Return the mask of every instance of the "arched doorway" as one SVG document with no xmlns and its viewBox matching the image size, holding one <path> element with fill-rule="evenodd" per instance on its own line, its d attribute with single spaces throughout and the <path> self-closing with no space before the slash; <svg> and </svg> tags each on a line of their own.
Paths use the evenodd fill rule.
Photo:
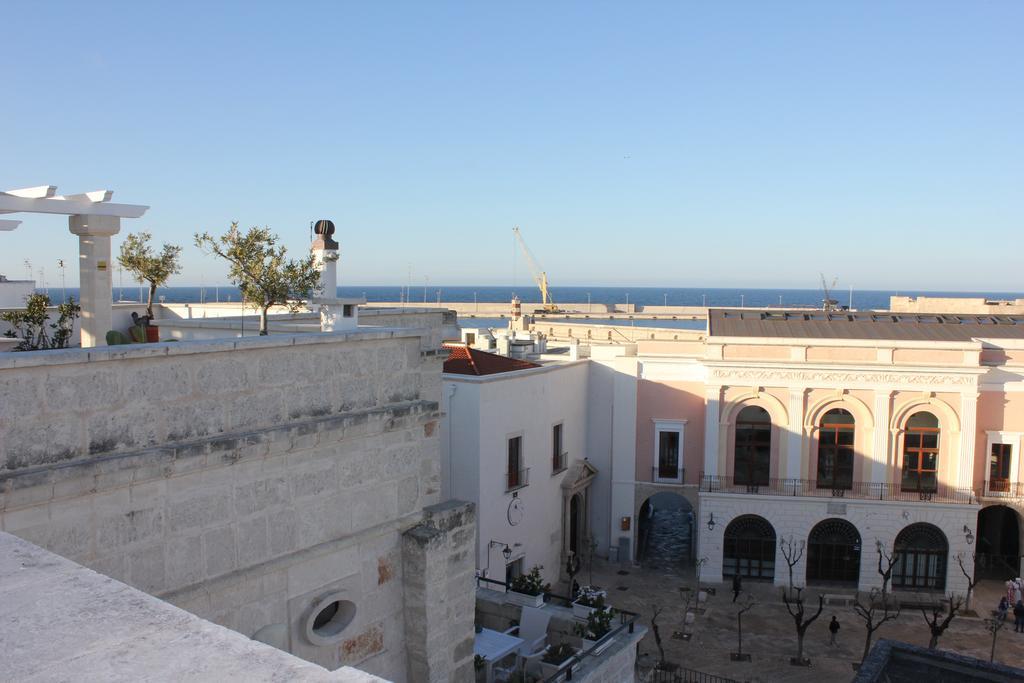
<svg viewBox="0 0 1024 683">
<path fill-rule="evenodd" d="M 731 521 L 724 532 L 723 575 L 729 577 L 738 575 L 744 578 L 766 580 L 772 580 L 774 576 L 776 545 L 776 534 L 771 524 L 762 517 L 754 515 L 743 515 Z"/>
<path fill-rule="evenodd" d="M 813 528 L 808 536 L 807 561 L 807 582 L 858 585 L 859 578 L 861 551 L 861 537 L 855 526 L 846 520 L 832 518 L 822 521 Z"/>
<path fill-rule="evenodd" d="M 1011 508 L 1001 505 L 994 505 L 982 509 L 978 514 L 976 567 L 978 578 L 1002 580 L 1018 576 L 1020 569 L 1020 527 L 1017 513 Z"/>
<path fill-rule="evenodd" d="M 580 531 L 582 527 L 582 518 L 581 520 L 582 509 L 581 494 L 574 494 L 570 500 L 570 508 L 569 515 L 570 519 L 569 542 L 569 550 L 579 556 L 581 555 L 580 538 Z"/>
<path fill-rule="evenodd" d="M 933 525 L 925 523 L 915 523 L 904 528 L 897 537 L 894 544 L 894 550 L 897 558 L 892 577 L 892 584 L 895 589 L 910 590 L 926 590 L 943 591 L 945 587 L 948 555 L 948 542 L 942 531 Z"/>
<path fill-rule="evenodd" d="M 663 491 L 650 496 L 641 506 L 638 519 L 637 554 L 638 561 L 646 568 L 680 572 L 689 566 L 693 555 L 693 507 L 686 498 L 673 492 Z"/>
</svg>

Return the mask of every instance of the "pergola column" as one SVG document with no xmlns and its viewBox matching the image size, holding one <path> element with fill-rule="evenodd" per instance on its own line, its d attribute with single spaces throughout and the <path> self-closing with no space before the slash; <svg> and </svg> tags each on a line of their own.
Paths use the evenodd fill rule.
<svg viewBox="0 0 1024 683">
<path fill-rule="evenodd" d="M 79 237 L 79 249 L 81 324 L 81 347 L 86 348 L 106 345 L 106 332 L 112 328 L 112 286 L 111 237 L 120 231 L 120 217 L 95 215 L 69 215 L 69 230 Z"/>
</svg>

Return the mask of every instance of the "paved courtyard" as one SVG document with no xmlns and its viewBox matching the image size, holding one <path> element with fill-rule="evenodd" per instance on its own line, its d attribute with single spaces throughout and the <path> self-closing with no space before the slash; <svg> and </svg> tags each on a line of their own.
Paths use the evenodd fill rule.
<svg viewBox="0 0 1024 683">
<path fill-rule="evenodd" d="M 864 623 L 850 607 L 827 606 L 806 633 L 804 654 L 813 664 L 808 668 L 792 666 L 788 660 L 796 654 L 796 635 L 793 621 L 782 602 L 779 588 L 748 581 L 744 587 L 758 602 L 743 618 L 743 652 L 752 654 L 752 662 L 732 663 L 728 654 L 736 650 L 736 613 L 729 584 L 709 584 L 718 594 L 709 597 L 704 614 L 696 616 L 689 642 L 672 638 L 674 632 L 683 630 L 684 607 L 678 587 L 695 585 L 693 574 L 663 569 L 652 570 L 616 565 L 595 559 L 592 582 L 608 589 L 610 601 L 614 606 L 640 613 L 642 622 L 649 627 L 653 604 L 664 607 L 658 621 L 667 660 L 681 666 L 742 681 L 807 681 L 849 681 L 855 673 L 851 663 L 860 661 L 865 639 Z M 957 617 L 939 641 L 939 647 L 988 661 L 992 640 L 982 617 Z M 875 633 L 873 642 L 881 637 L 927 646 L 929 630 L 920 611 L 905 610 L 897 620 L 888 622 Z M 995 661 L 1024 668 L 1024 634 L 1013 633 L 1012 616 L 998 635 Z M 981 584 L 974 604 L 980 615 L 996 605 L 1002 586 L 994 581 Z M 659 658 L 652 631 L 640 643 L 641 663 L 653 664 Z M 827 624 L 834 613 L 841 624 L 837 646 L 829 646 Z M 817 592 L 811 590 L 806 606 L 811 615 L 817 608 Z M 590 580 L 585 568 L 577 578 L 581 584 Z"/>
</svg>

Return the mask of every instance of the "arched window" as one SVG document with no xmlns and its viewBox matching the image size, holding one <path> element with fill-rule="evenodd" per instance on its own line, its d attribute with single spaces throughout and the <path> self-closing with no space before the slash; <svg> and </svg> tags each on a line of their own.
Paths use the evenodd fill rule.
<svg viewBox="0 0 1024 683">
<path fill-rule="evenodd" d="M 893 587 L 909 590 L 944 590 L 948 549 L 948 543 L 942 531 L 933 525 L 924 523 L 916 523 L 904 528 L 897 537 L 894 546 L 896 558 L 892 578 Z"/>
<path fill-rule="evenodd" d="M 817 488 L 852 489 L 854 462 L 854 444 L 855 422 L 854 417 L 845 409 L 834 409 L 829 411 L 822 417 L 818 437 Z"/>
<path fill-rule="evenodd" d="M 747 406 L 740 411 L 737 417 L 735 432 L 734 461 L 734 479 L 736 484 L 751 486 L 768 486 L 770 476 L 771 430 L 771 419 L 769 414 L 764 408 L 757 406 Z"/>
<path fill-rule="evenodd" d="M 901 487 L 903 491 L 927 493 L 936 493 L 938 485 L 937 475 L 940 431 L 939 422 L 936 416 L 928 412 L 919 412 L 912 415 L 908 420 L 905 427 L 903 463 Z"/>
<path fill-rule="evenodd" d="M 851 523 L 845 520 L 832 518 L 822 521 L 811 530 L 808 539 L 807 562 L 807 582 L 820 582 L 846 583 L 856 586 L 859 579 L 861 548 L 861 540 L 859 532 Z"/>
<path fill-rule="evenodd" d="M 724 533 L 723 568 L 723 576 L 734 576 L 739 575 L 746 578 L 771 580 L 774 576 L 776 534 L 771 524 L 763 518 L 755 515 L 743 515 L 732 521 L 727 527 Z"/>
</svg>

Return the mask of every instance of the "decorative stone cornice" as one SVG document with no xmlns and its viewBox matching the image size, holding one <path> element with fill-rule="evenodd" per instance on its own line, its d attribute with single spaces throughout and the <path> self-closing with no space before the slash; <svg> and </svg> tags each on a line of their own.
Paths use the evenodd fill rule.
<svg viewBox="0 0 1024 683">
<path fill-rule="evenodd" d="M 709 368 L 711 378 L 723 384 L 741 386 L 749 386 L 753 384 L 784 386 L 792 384 L 803 384 L 816 386 L 835 385 L 844 388 L 854 385 L 940 386 L 977 387 L 977 374 L 922 372 L 897 372 L 826 370 L 772 369 L 764 368 Z"/>
</svg>

